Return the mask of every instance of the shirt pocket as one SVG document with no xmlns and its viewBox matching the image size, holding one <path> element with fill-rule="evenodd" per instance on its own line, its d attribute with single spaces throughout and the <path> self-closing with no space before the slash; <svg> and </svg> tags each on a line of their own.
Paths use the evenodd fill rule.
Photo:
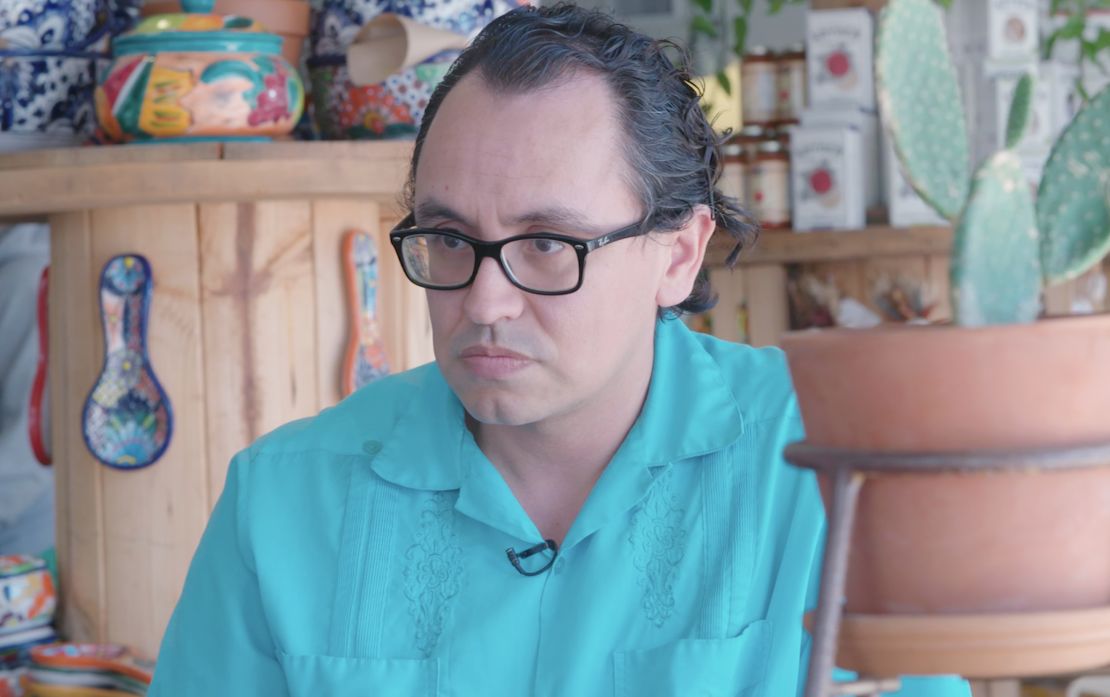
<svg viewBox="0 0 1110 697">
<path fill-rule="evenodd" d="M 279 660 L 284 673 L 291 697 L 317 697 L 324 694 L 330 697 L 434 697 L 438 690 L 439 659 L 406 659 L 350 658 L 319 655 L 292 655 L 279 652 Z"/>
<path fill-rule="evenodd" d="M 686 639 L 652 649 L 620 652 L 614 654 L 615 697 L 669 696 L 682 697 L 740 697 L 757 695 L 764 680 L 771 641 L 771 624 L 767 619 L 749 623 L 737 637 L 718 639 Z"/>
</svg>

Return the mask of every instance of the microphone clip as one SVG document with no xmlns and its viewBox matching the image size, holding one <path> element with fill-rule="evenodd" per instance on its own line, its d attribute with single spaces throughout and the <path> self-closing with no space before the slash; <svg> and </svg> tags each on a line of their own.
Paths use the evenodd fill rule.
<svg viewBox="0 0 1110 697">
<path fill-rule="evenodd" d="M 549 569 L 554 563 L 558 554 L 558 545 L 553 539 L 546 539 L 541 543 L 517 553 L 514 548 L 510 547 L 506 549 L 506 554 L 510 562 L 521 575 L 532 577 L 541 574 Z M 546 550 L 550 550 L 554 553 L 544 566 L 534 571 L 528 571 L 524 569 L 520 562 L 521 559 L 525 559 Z"/>
</svg>

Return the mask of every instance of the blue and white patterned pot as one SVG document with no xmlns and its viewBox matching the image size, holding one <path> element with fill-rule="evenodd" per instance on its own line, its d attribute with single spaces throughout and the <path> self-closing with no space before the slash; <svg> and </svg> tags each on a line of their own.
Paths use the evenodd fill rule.
<svg viewBox="0 0 1110 697">
<path fill-rule="evenodd" d="M 111 11 L 110 0 L 0 0 L 0 40 L 8 49 L 45 50 L 82 50 L 89 47 L 91 38 L 98 30 L 109 25 Z"/>
<path fill-rule="evenodd" d="M 316 0 L 313 4 L 312 26 L 310 38 L 310 56 L 317 57 L 343 55 L 363 25 L 385 11 L 412 18 L 430 27 L 448 30 L 467 36 L 473 36 L 496 17 L 520 4 L 511 0 Z"/>
<path fill-rule="evenodd" d="M 108 67 L 108 57 L 97 53 L 50 51 L 0 51 L 0 132 L 23 133 L 71 133 L 77 136 L 88 136 L 94 131 L 96 124 L 93 95 L 98 79 L 98 70 Z"/>
</svg>

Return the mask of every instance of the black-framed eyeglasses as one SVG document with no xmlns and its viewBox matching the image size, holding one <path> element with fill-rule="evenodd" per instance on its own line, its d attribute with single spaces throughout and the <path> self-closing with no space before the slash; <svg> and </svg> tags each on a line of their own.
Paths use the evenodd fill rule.
<svg viewBox="0 0 1110 697">
<path fill-rule="evenodd" d="M 484 258 L 489 257 L 495 259 L 510 282 L 524 291 L 541 295 L 562 295 L 576 292 L 582 285 L 586 256 L 590 252 L 617 241 L 644 234 L 643 220 L 592 239 L 582 239 L 555 233 L 528 233 L 493 242 L 479 240 L 452 229 L 412 227 L 415 217 L 411 214 L 390 232 L 390 239 L 406 275 L 415 285 L 434 290 L 452 290 L 464 288 L 472 283 Z"/>
</svg>

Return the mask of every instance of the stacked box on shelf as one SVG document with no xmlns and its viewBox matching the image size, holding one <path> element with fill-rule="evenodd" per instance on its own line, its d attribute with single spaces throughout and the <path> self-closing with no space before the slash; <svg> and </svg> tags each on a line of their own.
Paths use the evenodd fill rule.
<svg viewBox="0 0 1110 697">
<path fill-rule="evenodd" d="M 853 127 L 836 125 L 824 127 L 806 126 L 793 131 L 791 156 L 793 220 L 795 229 L 802 230 L 858 228 L 865 226 L 862 162 L 861 130 Z"/>
<path fill-rule="evenodd" d="M 1006 121 L 1014 90 L 1022 75 L 1029 73 L 1034 80 L 1033 102 L 1028 130 L 1016 148 L 1031 186 L 1035 188 L 1052 144 L 1076 113 L 1079 102 L 1076 84 L 1079 76 L 1078 55 L 1056 49 L 1052 60 L 1041 61 L 1041 34 L 1050 32 L 1057 18 L 1049 19 L 1042 33 L 1046 4 L 1038 0 L 979 0 L 954 4 L 948 14 L 948 27 L 953 58 L 959 72 L 967 111 L 974 163 L 980 162 L 1005 145 Z"/>
<path fill-rule="evenodd" d="M 873 70 L 874 19 L 867 8 L 810 10 L 807 15 L 806 31 L 807 79 L 809 103 L 791 137 L 792 163 L 792 203 L 794 227 L 799 230 L 860 227 L 865 224 L 867 206 L 879 203 L 876 110 Z"/>
<path fill-rule="evenodd" d="M 826 107 L 809 107 L 800 115 L 800 124 L 802 128 L 827 128 L 834 127 L 852 129 L 859 132 L 860 148 L 860 155 L 862 159 L 862 184 L 864 203 L 867 208 L 879 206 L 883 203 L 881 184 L 881 167 L 879 143 L 880 124 L 876 111 L 857 107 Z"/>
</svg>

